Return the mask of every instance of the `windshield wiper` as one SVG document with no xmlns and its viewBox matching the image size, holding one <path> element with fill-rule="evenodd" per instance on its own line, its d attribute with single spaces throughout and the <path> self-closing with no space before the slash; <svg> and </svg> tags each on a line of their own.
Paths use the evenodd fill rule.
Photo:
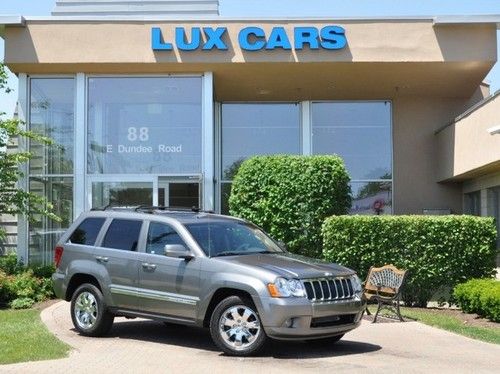
<svg viewBox="0 0 500 374">
<path fill-rule="evenodd" d="M 223 251 L 218 253 L 211 257 L 217 257 L 228 256 L 239 255 L 246 254 L 244 253 L 233 251 Z"/>
</svg>

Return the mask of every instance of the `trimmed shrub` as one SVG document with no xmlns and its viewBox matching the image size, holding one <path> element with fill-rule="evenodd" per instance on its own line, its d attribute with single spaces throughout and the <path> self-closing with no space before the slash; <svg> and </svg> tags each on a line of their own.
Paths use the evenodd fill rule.
<svg viewBox="0 0 500 374">
<path fill-rule="evenodd" d="M 427 302 L 438 292 L 443 293 L 445 301 L 455 285 L 472 278 L 490 277 L 495 273 L 496 239 L 496 230 L 493 218 L 469 216 L 340 216 L 327 218 L 322 229 L 324 243 L 323 252 L 324 259 L 350 267 L 358 271 L 361 277 L 366 277 L 369 267 L 390 264 L 409 271 L 406 284 L 403 290 L 403 299 L 407 305 L 426 306 Z"/>
<path fill-rule="evenodd" d="M 286 243 L 291 252 L 317 257 L 321 255 L 321 226 L 325 218 L 334 214 L 347 214 L 351 203 L 349 177 L 342 160 L 337 156 L 303 156 L 278 155 L 274 156 L 257 156 L 244 161 L 241 165 L 233 181 L 229 203 L 231 215 L 244 218 L 260 226 L 276 239 Z"/>
<path fill-rule="evenodd" d="M 500 322 L 500 281 L 493 279 L 474 279 L 456 286 L 453 294 L 456 302 L 463 312 L 470 313 L 475 313 L 483 317 L 485 317 L 495 322 Z"/>
</svg>

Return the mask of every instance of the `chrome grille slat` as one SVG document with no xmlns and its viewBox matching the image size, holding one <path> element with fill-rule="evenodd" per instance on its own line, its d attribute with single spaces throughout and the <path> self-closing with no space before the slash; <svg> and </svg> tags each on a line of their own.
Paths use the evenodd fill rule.
<svg viewBox="0 0 500 374">
<path fill-rule="evenodd" d="M 354 291 L 351 277 L 329 277 L 327 278 L 308 279 L 301 281 L 303 282 L 306 293 L 308 299 L 315 302 L 324 302 L 340 300 L 347 300 L 354 297 Z"/>
</svg>

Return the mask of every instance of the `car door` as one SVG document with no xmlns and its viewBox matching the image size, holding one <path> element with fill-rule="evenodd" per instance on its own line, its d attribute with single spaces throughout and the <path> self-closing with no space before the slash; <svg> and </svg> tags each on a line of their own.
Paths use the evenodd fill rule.
<svg viewBox="0 0 500 374">
<path fill-rule="evenodd" d="M 129 309 L 138 309 L 137 297 L 138 277 L 138 246 L 143 220 L 113 218 L 109 224 L 100 244 L 96 248 L 94 252 L 94 258 L 99 268 L 98 269 L 101 273 L 101 279 L 107 279 L 107 286 L 110 292 L 112 299 L 112 306 Z"/>
<path fill-rule="evenodd" d="M 138 291 L 141 302 L 141 309 L 152 313 L 166 315 L 180 319 L 195 321 L 196 315 L 196 309 L 199 302 L 200 270 L 200 261 L 195 257 L 189 260 L 180 258 L 168 257 L 163 253 L 166 244 L 182 244 L 189 251 L 188 247 L 176 229 L 167 223 L 151 221 L 149 223 L 144 251 L 139 253 L 139 287 Z"/>
</svg>

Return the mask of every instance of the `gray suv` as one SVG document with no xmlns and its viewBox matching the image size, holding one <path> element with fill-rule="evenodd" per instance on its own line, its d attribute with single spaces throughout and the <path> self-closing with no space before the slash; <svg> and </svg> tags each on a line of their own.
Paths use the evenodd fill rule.
<svg viewBox="0 0 500 374">
<path fill-rule="evenodd" d="M 253 354 L 260 350 L 268 338 L 287 340 L 325 338 L 336 343 L 345 333 L 359 326 L 365 308 L 360 281 L 354 271 L 341 266 L 322 262 L 288 253 L 282 244 L 271 239 L 263 230 L 249 222 L 236 218 L 197 211 L 178 211 L 157 207 L 141 207 L 134 209 L 112 209 L 88 212 L 81 215 L 61 238 L 55 249 L 56 271 L 53 275 L 56 296 L 71 302 L 71 317 L 77 332 L 87 336 L 102 336 L 111 328 L 115 316 L 138 317 L 173 323 L 209 328 L 214 343 L 227 354 L 242 356 Z"/>
</svg>

